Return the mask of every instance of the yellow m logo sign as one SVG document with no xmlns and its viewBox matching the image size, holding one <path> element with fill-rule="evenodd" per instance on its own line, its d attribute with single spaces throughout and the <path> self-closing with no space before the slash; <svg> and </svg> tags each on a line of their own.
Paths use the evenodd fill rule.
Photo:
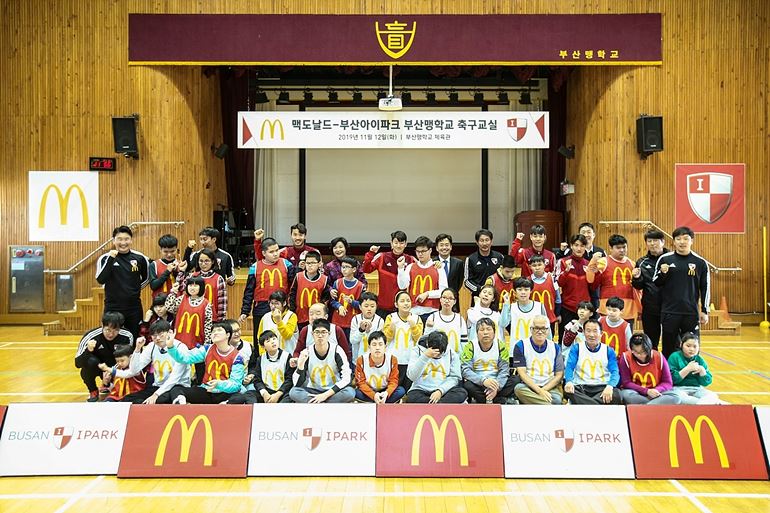
<svg viewBox="0 0 770 513">
<path fill-rule="evenodd" d="M 207 371 L 210 376 L 217 380 L 224 379 L 229 379 L 230 373 L 230 369 L 228 364 L 224 362 L 219 362 L 215 360 L 212 360 L 207 367 Z"/>
<path fill-rule="evenodd" d="M 602 362 L 598 360 L 585 359 L 580 366 L 580 370 L 579 371 L 581 379 L 585 380 L 590 379 L 597 379 L 597 369 L 598 371 L 598 376 L 603 379 L 605 372 Z"/>
<path fill-rule="evenodd" d="M 400 346 L 406 349 L 410 346 L 410 334 L 409 329 L 399 328 L 395 330 L 394 339 L 394 349 L 398 349 Z"/>
<path fill-rule="evenodd" d="M 416 296 L 425 292 L 433 290 L 433 286 L 434 286 L 432 278 L 430 275 L 418 275 L 414 277 L 412 285 L 412 296 Z"/>
<path fill-rule="evenodd" d="M 283 370 L 279 369 L 274 370 L 270 370 L 266 371 L 265 378 L 266 382 L 270 383 L 271 389 L 277 391 L 284 382 L 284 378 L 285 379 Z"/>
<path fill-rule="evenodd" d="M 553 299 L 551 294 L 549 290 L 544 290 L 542 291 L 533 291 L 531 297 L 533 301 L 539 302 L 547 307 L 547 308 L 552 309 L 554 305 L 553 304 Z"/>
<path fill-rule="evenodd" d="M 385 389 L 387 384 L 387 380 L 388 376 L 384 374 L 379 375 L 372 375 L 368 376 L 367 381 L 371 388 L 376 391 L 380 391 Z"/>
<path fill-rule="evenodd" d="M 275 268 L 271 269 L 263 269 L 260 278 L 260 289 L 265 287 L 265 281 L 266 274 L 268 277 L 269 286 L 273 287 L 276 281 L 276 275 L 277 277 L 278 287 L 283 289 L 282 275 L 279 268 Z"/>
<path fill-rule="evenodd" d="M 303 288 L 300 294 L 299 301 L 299 308 L 303 309 L 308 308 L 312 305 L 319 302 L 319 290 L 312 288 Z"/>
<path fill-rule="evenodd" d="M 703 464 L 702 435 L 702 428 L 703 424 L 708 425 L 715 443 L 719 457 L 721 468 L 729 468 L 730 465 L 727 453 L 722 439 L 720 433 L 711 419 L 703 414 L 697 417 L 694 427 L 681 415 L 677 415 L 672 420 L 669 430 L 669 442 L 670 464 L 672 468 L 679 468 L 679 458 L 677 444 L 677 428 L 680 423 L 684 426 L 692 448 L 694 460 L 696 464 Z"/>
<path fill-rule="evenodd" d="M 524 318 L 519 318 L 516 323 L 515 330 L 514 329 L 515 340 L 523 340 L 529 338 L 530 334 L 530 319 Z"/>
<path fill-rule="evenodd" d="M 640 372 L 635 372 L 632 376 L 632 381 L 642 387 L 649 388 L 653 388 L 657 386 L 657 382 L 654 375 L 650 372 L 646 372 L 642 375 Z"/>
<path fill-rule="evenodd" d="M 621 282 L 624 285 L 632 283 L 632 271 L 630 268 L 622 267 L 616 267 L 613 272 L 613 276 L 612 278 L 613 282 L 613 286 L 617 286 L 618 282 L 618 276 L 620 276 Z"/>
<path fill-rule="evenodd" d="M 542 377 L 550 376 L 552 373 L 552 365 L 549 360 L 545 359 L 533 358 L 530 368 L 530 375 L 534 376 L 538 375 Z M 536 375 L 536 367 L 538 372 Z"/>
<path fill-rule="evenodd" d="M 260 140 L 264 140 L 265 136 L 265 128 L 267 127 L 269 131 L 269 139 L 275 139 L 276 126 L 280 131 L 280 140 L 284 140 L 285 136 L 284 129 L 282 122 L 278 119 L 272 120 L 265 119 L 262 123 L 260 131 Z"/>
<path fill-rule="evenodd" d="M 201 326 L 201 320 L 199 314 L 195 313 L 191 314 L 185 311 L 179 320 L 177 327 L 177 333 L 185 333 L 187 334 L 192 333 L 193 326 L 195 331 L 194 335 L 197 337 L 200 336 Z M 184 331 L 182 330 L 184 325 Z"/>
<path fill-rule="evenodd" d="M 167 446 L 168 440 L 175 425 L 178 423 L 181 432 L 180 463 L 187 463 L 193 438 L 199 424 L 204 424 L 205 433 L 204 466 L 211 466 L 213 462 L 213 432 L 209 419 L 203 415 L 198 415 L 189 426 L 182 415 L 174 415 L 167 424 L 163 432 L 156 454 L 154 465 L 162 467 Z"/>
<path fill-rule="evenodd" d="M 154 360 L 153 365 L 156 381 L 163 381 L 172 371 L 172 365 L 170 361 L 166 360 Z"/>
<path fill-rule="evenodd" d="M 425 422 L 429 424 L 433 432 L 435 452 L 435 460 L 438 464 L 444 462 L 444 453 L 446 434 L 450 422 L 454 423 L 458 441 L 460 456 L 460 466 L 468 466 L 469 462 L 467 443 L 462 426 L 455 415 L 449 415 L 444 418 L 440 426 L 431 415 L 426 414 L 421 417 L 416 427 L 413 439 L 411 454 L 411 466 L 419 466 L 420 462 L 420 455 L 421 437 Z"/>
<path fill-rule="evenodd" d="M 619 338 L 617 334 L 609 334 L 606 332 L 602 332 L 602 342 L 605 343 L 608 347 L 612 348 L 616 355 L 620 354 L 619 351 Z"/>
<path fill-rule="evenodd" d="M 68 210 L 70 198 L 73 191 L 76 191 L 79 197 L 83 222 L 83 228 L 88 228 L 90 224 L 87 204 L 84 192 L 79 185 L 75 184 L 69 186 L 63 195 L 60 189 L 55 183 L 47 186 L 43 193 L 39 209 L 38 224 L 39 228 L 45 228 L 46 211 L 49 193 L 53 190 L 58 201 L 60 225 L 68 225 Z"/>
<path fill-rule="evenodd" d="M 310 376 L 310 381 L 313 383 L 319 384 L 323 387 L 330 386 L 334 381 L 335 376 L 332 368 L 327 364 L 321 366 L 317 366 L 311 371 Z"/>
<path fill-rule="evenodd" d="M 445 367 L 441 364 L 435 364 L 431 362 L 426 365 L 421 377 L 427 377 L 430 373 L 430 377 L 435 379 L 437 376 L 441 376 L 442 378 L 446 378 L 447 374 Z"/>
</svg>

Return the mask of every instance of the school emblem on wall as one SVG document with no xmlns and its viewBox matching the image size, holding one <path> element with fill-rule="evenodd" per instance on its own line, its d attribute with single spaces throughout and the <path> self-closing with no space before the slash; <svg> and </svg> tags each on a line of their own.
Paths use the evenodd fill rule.
<svg viewBox="0 0 770 513">
<path fill-rule="evenodd" d="M 732 199 L 733 179 L 732 175 L 721 173 L 697 173 L 688 176 L 687 187 L 688 201 L 693 212 L 703 221 L 711 224 L 719 220 L 727 211 Z"/>
<path fill-rule="evenodd" d="M 745 200 L 744 196 L 745 164 L 675 164 L 675 180 L 676 196 L 675 200 L 676 226 L 688 226 L 698 233 L 743 233 L 745 229 Z"/>
</svg>

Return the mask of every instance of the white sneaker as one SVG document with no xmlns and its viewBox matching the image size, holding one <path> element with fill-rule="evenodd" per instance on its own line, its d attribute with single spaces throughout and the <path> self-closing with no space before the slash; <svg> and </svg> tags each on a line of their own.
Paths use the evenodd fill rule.
<svg viewBox="0 0 770 513">
<path fill-rule="evenodd" d="M 183 395 L 179 395 L 173 400 L 172 404 L 177 404 L 182 405 L 187 404 L 187 401 L 185 396 Z"/>
</svg>

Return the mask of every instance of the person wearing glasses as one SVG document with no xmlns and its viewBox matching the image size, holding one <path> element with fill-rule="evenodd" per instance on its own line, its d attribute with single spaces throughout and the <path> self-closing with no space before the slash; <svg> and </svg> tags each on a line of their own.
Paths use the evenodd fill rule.
<svg viewBox="0 0 770 513">
<path fill-rule="evenodd" d="M 338 345 L 329 341 L 331 325 L 327 319 L 320 318 L 313 321 L 312 326 L 313 345 L 304 349 L 299 353 L 296 370 L 292 377 L 294 386 L 289 393 L 291 400 L 298 403 L 342 403 L 353 402 L 356 393 L 351 385 L 351 369 L 345 351 Z"/>
<path fill-rule="evenodd" d="M 529 338 L 517 341 L 513 351 L 512 364 L 521 380 L 515 387 L 514 392 L 520 404 L 549 404 L 562 405 L 562 395 L 558 388 L 564 375 L 564 361 L 558 344 L 548 338 L 550 328 L 547 316 L 539 315 L 532 320 L 530 328 L 532 334 Z"/>
</svg>

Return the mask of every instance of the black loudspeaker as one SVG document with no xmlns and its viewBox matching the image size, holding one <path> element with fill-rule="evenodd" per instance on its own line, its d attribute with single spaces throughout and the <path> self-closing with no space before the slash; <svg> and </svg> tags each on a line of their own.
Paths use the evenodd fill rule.
<svg viewBox="0 0 770 513">
<path fill-rule="evenodd" d="M 136 117 L 112 117 L 112 124 L 115 152 L 135 159 L 139 158 L 136 130 Z"/>
<path fill-rule="evenodd" d="M 663 118 L 660 116 L 647 116 L 643 115 L 637 119 L 637 148 L 639 153 L 644 157 L 655 152 L 663 151 Z"/>
</svg>

